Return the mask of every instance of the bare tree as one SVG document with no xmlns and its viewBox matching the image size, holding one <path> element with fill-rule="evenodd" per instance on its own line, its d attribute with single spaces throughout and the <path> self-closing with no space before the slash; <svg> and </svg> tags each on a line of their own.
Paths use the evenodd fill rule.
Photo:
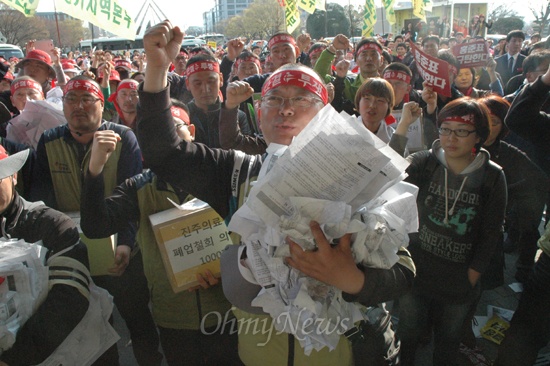
<svg viewBox="0 0 550 366">
<path fill-rule="evenodd" d="M 83 27 L 83 21 L 76 19 L 69 19 L 58 23 L 59 27 L 59 38 L 58 35 L 58 31 L 56 22 L 51 20 L 47 20 L 44 22 L 51 37 L 54 41 L 54 44 L 59 47 L 78 47 L 80 40 L 90 38 L 89 29 Z"/>
<path fill-rule="evenodd" d="M 284 10 L 279 4 L 277 0 L 256 0 L 249 8 L 245 10 L 241 16 L 236 16 L 230 19 L 226 29 L 226 33 L 228 37 L 244 36 L 250 39 L 265 39 L 278 31 L 285 29 Z"/>
<path fill-rule="evenodd" d="M 509 4 L 504 3 L 499 5 L 491 11 L 488 15 L 487 20 L 491 20 L 495 21 L 501 18 L 516 17 L 522 18 L 513 7 L 513 6 Z"/>
<path fill-rule="evenodd" d="M 530 7 L 529 8 L 536 19 L 533 22 L 541 35 L 541 37 L 545 37 L 545 32 L 549 22 L 550 14 L 550 0 L 548 0 L 544 3 L 540 4 L 540 8 Z"/>
<path fill-rule="evenodd" d="M 27 18 L 21 13 L 3 4 L 0 4 L 0 31 L 6 39 L 7 43 L 24 46 L 27 41 L 33 39 L 41 39 L 49 37 L 49 33 L 44 24 L 44 20 L 37 17 L 33 17 Z"/>
</svg>

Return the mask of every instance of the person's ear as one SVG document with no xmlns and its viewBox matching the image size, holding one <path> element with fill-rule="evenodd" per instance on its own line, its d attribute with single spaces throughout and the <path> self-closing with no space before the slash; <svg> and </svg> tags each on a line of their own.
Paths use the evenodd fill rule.
<svg viewBox="0 0 550 366">
<path fill-rule="evenodd" d="M 192 140 L 195 140 L 195 135 L 196 129 L 194 124 L 189 124 L 191 125 L 188 125 L 189 132 L 192 138 Z"/>
</svg>

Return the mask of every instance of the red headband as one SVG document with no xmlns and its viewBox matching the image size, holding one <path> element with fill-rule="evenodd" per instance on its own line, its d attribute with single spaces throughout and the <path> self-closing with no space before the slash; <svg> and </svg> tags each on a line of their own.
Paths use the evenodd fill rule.
<svg viewBox="0 0 550 366">
<path fill-rule="evenodd" d="M 382 49 L 375 43 L 365 43 L 357 50 L 356 54 L 358 55 L 363 51 L 368 49 L 372 49 L 376 50 L 379 54 L 382 54 Z"/>
<path fill-rule="evenodd" d="M 319 47 L 315 49 L 308 54 L 308 55 L 311 59 L 312 55 L 314 55 L 320 53 L 327 48 L 325 47 Z"/>
<path fill-rule="evenodd" d="M 116 98 L 118 94 L 118 92 L 124 89 L 126 89 L 137 90 L 139 85 L 138 81 L 132 80 L 128 80 L 121 82 L 118 86 L 116 92 L 112 93 L 109 97 L 107 101 L 114 102 L 116 107 Z"/>
<path fill-rule="evenodd" d="M 179 107 L 175 106 L 171 106 L 170 108 L 172 116 L 175 117 L 179 118 L 181 120 L 187 125 L 189 126 L 190 124 L 190 119 L 188 113 L 183 109 Z"/>
<path fill-rule="evenodd" d="M 384 79 L 389 80 L 394 80 L 406 82 L 408 84 L 410 84 L 411 78 L 409 75 L 402 71 L 394 70 L 388 70 L 384 72 L 383 77 Z"/>
<path fill-rule="evenodd" d="M 441 123 L 446 122 L 455 122 L 467 124 L 476 126 L 475 125 L 474 121 L 474 117 L 475 116 L 472 114 L 461 116 L 450 116 L 443 119 Z"/>
<path fill-rule="evenodd" d="M 68 92 L 77 90 L 89 92 L 89 93 L 98 98 L 104 103 L 104 98 L 103 94 L 96 84 L 91 81 L 83 79 L 76 80 L 72 79 L 67 84 L 65 87 L 64 94 L 66 95 Z"/>
<path fill-rule="evenodd" d="M 235 63 L 235 68 L 237 68 L 238 70 L 239 65 L 244 62 L 253 62 L 257 65 L 259 70 L 261 70 L 261 66 L 260 61 L 258 58 L 252 57 L 247 57 L 243 59 L 237 59 Z"/>
<path fill-rule="evenodd" d="M 268 45 L 268 50 L 271 50 L 272 47 L 277 44 L 282 43 L 290 43 L 291 45 L 296 47 L 296 43 L 294 38 L 293 37 L 289 35 L 282 34 L 273 37 L 269 40 Z"/>
<path fill-rule="evenodd" d="M 193 74 L 197 72 L 206 71 L 211 71 L 219 73 L 219 65 L 217 62 L 213 61 L 199 61 L 187 66 L 186 71 L 186 75 L 188 79 L 192 74 Z"/>
<path fill-rule="evenodd" d="M 43 90 L 41 85 L 37 82 L 33 80 L 18 80 L 20 81 L 13 82 L 11 85 L 11 94 L 14 95 L 16 91 L 20 89 L 27 88 L 34 89 L 38 91 L 43 95 Z"/>
<path fill-rule="evenodd" d="M 325 105 L 328 103 L 328 93 L 325 85 L 314 77 L 300 70 L 284 70 L 276 72 L 269 77 L 265 83 L 262 90 L 262 96 L 264 96 L 271 90 L 283 85 L 293 85 L 304 89 L 320 97 Z"/>
</svg>

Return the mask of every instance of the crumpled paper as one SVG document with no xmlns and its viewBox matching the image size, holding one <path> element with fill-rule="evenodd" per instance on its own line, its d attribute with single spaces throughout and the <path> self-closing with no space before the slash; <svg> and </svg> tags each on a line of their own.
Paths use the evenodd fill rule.
<svg viewBox="0 0 550 366">
<path fill-rule="evenodd" d="M 253 218 L 249 208 L 244 207 L 242 212 L 237 211 L 230 229 L 240 234 L 250 260 L 250 269 L 256 281 L 264 288 L 252 302 L 252 306 L 258 306 L 271 315 L 275 329 L 280 332 L 287 332 L 295 335 L 308 356 L 312 350 L 319 350 L 326 346 L 332 351 L 337 345 L 341 335 L 354 326 L 355 322 L 366 318 L 363 305 L 344 301 L 340 290 L 309 277 L 286 264 L 283 259 L 291 254 L 285 237 L 290 237 L 305 250 L 314 250 L 316 246 L 309 224 L 313 220 L 320 224 L 329 242 L 348 233 L 353 233 L 352 252 L 356 262 L 368 267 L 390 269 L 399 259 L 397 252 L 399 248 L 408 246 L 407 223 L 385 207 L 388 201 L 380 199 L 363 206 L 356 212 L 352 214 L 350 205 L 343 202 L 336 202 L 304 197 L 290 197 L 293 216 L 281 216 L 277 227 L 268 227 L 258 218 Z M 415 197 L 408 192 L 399 197 L 407 203 L 411 200 L 415 203 Z M 250 230 L 250 225 L 245 224 L 253 219 L 254 230 Z M 395 197 L 390 203 L 395 206 L 399 198 Z M 239 226 L 243 226 L 243 230 L 239 232 Z"/>
</svg>

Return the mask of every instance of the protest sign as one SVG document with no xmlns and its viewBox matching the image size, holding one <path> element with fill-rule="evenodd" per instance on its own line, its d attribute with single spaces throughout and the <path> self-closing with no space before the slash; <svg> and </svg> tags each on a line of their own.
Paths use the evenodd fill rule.
<svg viewBox="0 0 550 366">
<path fill-rule="evenodd" d="M 201 201 L 194 199 L 184 205 L 157 213 L 149 216 L 153 231 L 161 254 L 168 278 L 175 293 L 182 291 L 199 284 L 196 278 L 197 273 L 203 274 L 209 269 L 215 277 L 220 277 L 220 256 L 225 247 L 232 242 L 224 222 L 217 212 Z"/>
<path fill-rule="evenodd" d="M 454 68 L 445 61 L 427 54 L 421 50 L 412 42 L 410 42 L 411 50 L 415 60 L 417 68 L 422 78 L 430 84 L 435 92 L 447 97 L 451 97 L 451 86 L 449 74 Z"/>
<path fill-rule="evenodd" d="M 480 39 L 464 44 L 460 44 L 453 47 L 452 51 L 454 55 L 458 60 L 460 62 L 461 68 L 466 68 L 482 66 L 486 66 L 489 58 L 489 53 L 488 48 L 486 43 L 484 39 Z"/>
</svg>

